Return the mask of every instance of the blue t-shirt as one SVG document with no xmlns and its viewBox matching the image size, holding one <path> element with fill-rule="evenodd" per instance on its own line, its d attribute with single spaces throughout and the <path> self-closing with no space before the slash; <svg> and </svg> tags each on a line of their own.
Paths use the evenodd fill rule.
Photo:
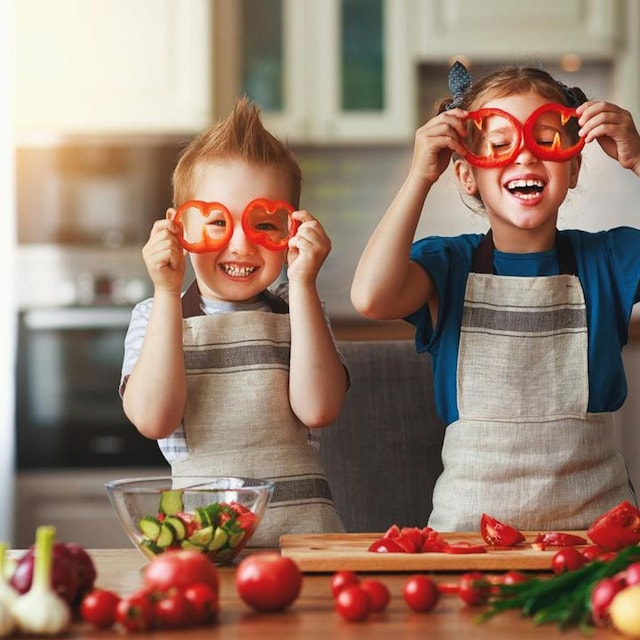
<svg viewBox="0 0 640 640">
<path fill-rule="evenodd" d="M 576 258 L 577 274 L 584 292 L 588 325 L 589 413 L 616 411 L 623 403 L 628 393 L 621 352 L 628 339 L 628 327 L 633 305 L 640 300 L 640 230 L 628 227 L 619 227 L 611 230 L 594 233 L 577 230 L 560 231 L 570 239 Z M 428 306 L 424 306 L 406 318 L 416 329 L 416 346 L 419 351 L 429 351 L 433 360 L 436 404 L 439 414 L 448 424 L 458 419 L 456 388 L 457 357 L 466 281 L 471 268 L 473 253 L 484 236 L 480 234 L 468 234 L 455 237 L 428 237 L 415 242 L 411 251 L 411 259 L 422 266 L 431 276 L 439 293 L 439 314 L 435 330 L 432 324 Z M 511 254 L 494 250 L 494 268 L 497 275 L 527 277 L 557 275 L 559 271 L 555 248 L 547 252 Z"/>
</svg>

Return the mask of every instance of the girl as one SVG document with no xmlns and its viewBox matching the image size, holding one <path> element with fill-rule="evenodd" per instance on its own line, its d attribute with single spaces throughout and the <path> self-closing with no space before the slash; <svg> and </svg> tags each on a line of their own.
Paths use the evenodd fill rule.
<svg viewBox="0 0 640 640">
<path fill-rule="evenodd" d="M 447 425 L 442 453 L 444 470 L 435 487 L 429 525 L 443 531 L 477 530 L 483 511 L 522 529 L 584 529 L 599 515 L 624 499 L 636 502 L 622 456 L 615 450 L 612 414 L 625 401 L 626 385 L 621 357 L 633 304 L 640 300 L 640 229 L 618 228 L 596 233 L 557 229 L 558 210 L 570 189 L 576 186 L 581 163 L 580 148 L 594 140 L 623 167 L 640 175 L 640 138 L 630 114 L 612 103 L 587 101 L 580 89 L 569 89 L 538 68 L 507 67 L 471 84 L 467 70 L 457 62 L 449 76 L 454 98 L 439 107 L 439 113 L 417 131 L 412 163 L 406 180 L 372 236 L 360 260 L 351 289 L 352 303 L 361 314 L 372 319 L 406 319 L 416 327 L 416 347 L 433 355 L 437 406 Z M 487 234 L 426 238 L 412 243 L 425 198 L 451 159 L 462 192 L 483 206 L 491 229 Z"/>
</svg>

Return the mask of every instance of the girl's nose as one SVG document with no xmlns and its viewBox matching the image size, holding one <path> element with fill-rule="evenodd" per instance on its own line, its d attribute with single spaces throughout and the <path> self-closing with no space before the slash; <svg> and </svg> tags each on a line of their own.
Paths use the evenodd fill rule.
<svg viewBox="0 0 640 640">
<path fill-rule="evenodd" d="M 529 148 L 528 148 L 523 139 L 515 161 L 518 164 L 531 164 L 537 162 L 537 158 Z"/>
</svg>

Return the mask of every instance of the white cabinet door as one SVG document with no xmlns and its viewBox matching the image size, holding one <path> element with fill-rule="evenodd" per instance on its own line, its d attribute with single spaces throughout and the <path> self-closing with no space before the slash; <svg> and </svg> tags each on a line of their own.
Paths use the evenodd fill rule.
<svg viewBox="0 0 640 640">
<path fill-rule="evenodd" d="M 212 100 L 210 4 L 208 0 L 25 0 L 15 0 L 13 4 L 13 65 L 14 121 L 18 132 L 41 130 L 66 133 L 191 132 L 200 130 L 210 122 Z"/>
<path fill-rule="evenodd" d="M 276 135 L 294 142 L 329 143 L 373 143 L 407 141 L 413 137 L 415 93 L 408 35 L 410 18 L 405 0 L 216 0 L 216 71 L 219 113 L 227 113 L 236 95 L 246 93 L 262 107 L 264 124 Z M 359 100 L 349 102 L 359 81 L 364 83 Z M 348 76 L 348 55 L 355 53 L 357 59 L 351 61 L 352 76 Z M 366 26 L 357 22 L 358 13 L 371 19 Z M 374 54 L 367 58 L 366 47 Z"/>
<path fill-rule="evenodd" d="M 424 60 L 447 58 L 458 55 L 496 59 L 500 57 L 510 60 L 523 57 L 556 57 L 565 53 L 572 53 L 594 58 L 611 56 L 617 46 L 619 6 L 618 0 L 413 0 L 413 13 L 418 26 L 418 56 Z"/>
</svg>

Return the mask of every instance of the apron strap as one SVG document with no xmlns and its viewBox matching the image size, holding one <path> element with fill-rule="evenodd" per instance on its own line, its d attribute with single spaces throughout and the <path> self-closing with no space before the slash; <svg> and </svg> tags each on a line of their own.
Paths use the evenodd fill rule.
<svg viewBox="0 0 640 640">
<path fill-rule="evenodd" d="M 493 256 L 494 246 L 492 230 L 489 230 L 474 252 L 473 259 L 472 272 L 476 273 L 495 274 L 493 263 Z M 559 274 L 572 275 L 577 275 L 577 270 L 575 256 L 570 240 L 567 236 L 556 232 L 556 248 L 559 270 Z"/>
<path fill-rule="evenodd" d="M 182 298 L 182 312 L 183 318 L 195 317 L 204 315 L 201 306 L 201 295 L 196 281 L 195 280 L 189 285 Z M 289 313 L 289 305 L 281 298 L 268 290 L 264 290 L 261 295 L 270 308 L 273 313 L 281 314 L 285 314 Z"/>
</svg>

